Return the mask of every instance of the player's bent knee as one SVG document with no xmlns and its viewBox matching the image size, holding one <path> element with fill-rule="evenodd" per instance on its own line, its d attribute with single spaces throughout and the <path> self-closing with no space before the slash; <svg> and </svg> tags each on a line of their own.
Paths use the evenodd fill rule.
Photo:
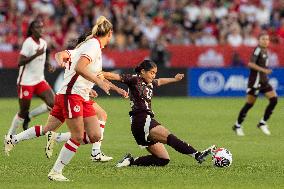
<svg viewBox="0 0 284 189">
<path fill-rule="evenodd" d="M 91 143 L 99 142 L 101 139 L 101 135 L 97 135 L 89 137 Z"/>
</svg>

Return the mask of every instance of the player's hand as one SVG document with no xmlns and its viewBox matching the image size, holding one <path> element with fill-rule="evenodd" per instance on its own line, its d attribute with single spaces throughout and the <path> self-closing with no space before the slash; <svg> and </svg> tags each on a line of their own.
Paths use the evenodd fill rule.
<svg viewBox="0 0 284 189">
<path fill-rule="evenodd" d="M 175 77 L 176 81 L 179 81 L 183 79 L 184 78 L 184 74 L 180 74 L 178 73 Z"/>
<path fill-rule="evenodd" d="M 96 91 L 92 89 L 91 90 L 89 94 L 89 95 L 91 98 L 95 98 L 99 96 L 98 95 Z"/>
<path fill-rule="evenodd" d="M 44 47 L 41 48 L 36 51 L 36 56 L 38 56 L 42 55 L 45 51 L 44 52 Z"/>
<path fill-rule="evenodd" d="M 265 69 L 263 72 L 268 75 L 272 73 L 272 70 L 270 69 Z"/>
<path fill-rule="evenodd" d="M 109 91 L 110 89 L 110 85 L 108 83 L 101 81 L 103 80 L 98 79 L 97 85 L 107 94 L 110 95 Z"/>
<path fill-rule="evenodd" d="M 48 63 L 47 68 L 48 72 L 52 73 L 57 69 L 55 67 L 49 64 Z"/>
<path fill-rule="evenodd" d="M 128 91 L 127 93 L 124 89 L 118 88 L 117 93 L 121 95 L 125 98 L 128 98 L 129 96 Z"/>
</svg>

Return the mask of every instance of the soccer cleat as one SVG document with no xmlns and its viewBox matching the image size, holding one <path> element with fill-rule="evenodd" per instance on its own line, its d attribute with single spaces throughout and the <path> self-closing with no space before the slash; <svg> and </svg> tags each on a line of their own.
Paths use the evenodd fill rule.
<svg viewBox="0 0 284 189">
<path fill-rule="evenodd" d="M 9 152 L 12 150 L 16 143 L 16 140 L 15 140 L 13 135 L 5 135 L 4 140 L 4 150 L 6 155 L 9 156 Z"/>
<path fill-rule="evenodd" d="M 45 153 L 47 158 L 51 158 L 53 152 L 53 148 L 56 141 L 55 142 L 56 137 L 56 133 L 52 131 L 48 131 L 46 134 L 46 142 Z"/>
<path fill-rule="evenodd" d="M 24 120 L 23 125 L 23 130 L 27 130 L 29 126 L 29 123 L 31 120 L 29 116 L 29 115 L 28 113 Z"/>
<path fill-rule="evenodd" d="M 235 132 L 237 136 L 245 136 L 245 135 L 242 128 L 241 127 L 237 127 L 235 124 L 232 128 L 234 132 Z"/>
<path fill-rule="evenodd" d="M 105 162 L 109 161 L 113 159 L 113 157 L 106 156 L 103 152 L 99 152 L 101 153 L 97 153 L 96 155 L 92 155 L 91 153 L 91 160 L 95 162 Z"/>
<path fill-rule="evenodd" d="M 134 159 L 130 153 L 129 153 L 125 155 L 122 160 L 117 163 L 116 167 L 121 168 L 119 167 L 124 167 L 129 166 L 133 163 Z"/>
<path fill-rule="evenodd" d="M 270 132 L 267 124 L 265 123 L 259 122 L 261 123 L 258 123 L 257 127 L 266 135 L 271 135 L 271 132 Z"/>
<path fill-rule="evenodd" d="M 61 182 L 70 181 L 70 180 L 62 175 L 62 173 L 60 173 L 56 172 L 52 169 L 48 175 L 49 180 L 53 181 L 57 181 Z"/>
<path fill-rule="evenodd" d="M 206 157 L 209 155 L 211 155 L 216 148 L 216 147 L 217 146 L 213 145 L 203 151 L 199 152 L 198 151 L 195 155 L 195 158 L 200 164 L 205 161 Z"/>
</svg>

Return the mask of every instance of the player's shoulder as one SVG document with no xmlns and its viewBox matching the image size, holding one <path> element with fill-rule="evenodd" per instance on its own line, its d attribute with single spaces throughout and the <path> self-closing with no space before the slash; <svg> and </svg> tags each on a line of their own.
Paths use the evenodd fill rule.
<svg viewBox="0 0 284 189">
<path fill-rule="evenodd" d="M 88 40 L 84 43 L 82 44 L 85 45 L 87 47 L 95 47 L 100 48 L 100 44 L 98 40 L 96 38 L 92 38 Z"/>
<path fill-rule="evenodd" d="M 254 49 L 253 54 L 253 55 L 258 56 L 262 51 L 261 47 L 258 46 Z"/>
</svg>

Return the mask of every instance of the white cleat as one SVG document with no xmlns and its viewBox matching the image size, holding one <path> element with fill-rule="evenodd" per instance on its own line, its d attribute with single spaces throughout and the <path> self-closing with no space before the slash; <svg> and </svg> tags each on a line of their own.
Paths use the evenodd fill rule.
<svg viewBox="0 0 284 189">
<path fill-rule="evenodd" d="M 237 127 L 234 125 L 232 129 L 233 129 L 234 132 L 235 130 L 236 135 L 239 136 L 245 136 L 245 135 L 242 128 L 241 127 Z"/>
<path fill-rule="evenodd" d="M 53 153 L 53 149 L 56 142 L 55 140 L 56 138 L 56 133 L 52 131 L 48 131 L 46 134 L 46 142 L 45 153 L 47 158 L 51 158 L 51 157 Z"/>
<path fill-rule="evenodd" d="M 113 157 L 106 156 L 103 152 L 99 152 L 101 153 L 97 153 L 96 155 L 92 155 L 91 153 L 91 160 L 95 162 L 105 162 L 109 161 L 113 159 Z"/>
<path fill-rule="evenodd" d="M 6 155 L 8 156 L 11 154 L 9 154 L 11 150 L 12 150 L 16 143 L 16 142 L 13 135 L 5 135 L 4 140 L 4 150 Z"/>
<path fill-rule="evenodd" d="M 58 173 L 56 172 L 52 169 L 48 175 L 49 180 L 53 181 L 57 181 L 62 182 L 70 181 L 70 180 L 62 175 L 62 173 Z"/>
<path fill-rule="evenodd" d="M 269 130 L 268 125 L 263 123 L 259 123 L 257 126 L 264 134 L 269 136 L 270 134 L 271 136 L 271 132 Z"/>
<path fill-rule="evenodd" d="M 125 155 L 122 160 L 117 163 L 116 167 L 120 168 L 121 167 L 126 167 L 131 165 L 132 162 L 133 164 L 134 159 L 130 153 L 129 153 Z"/>
</svg>

